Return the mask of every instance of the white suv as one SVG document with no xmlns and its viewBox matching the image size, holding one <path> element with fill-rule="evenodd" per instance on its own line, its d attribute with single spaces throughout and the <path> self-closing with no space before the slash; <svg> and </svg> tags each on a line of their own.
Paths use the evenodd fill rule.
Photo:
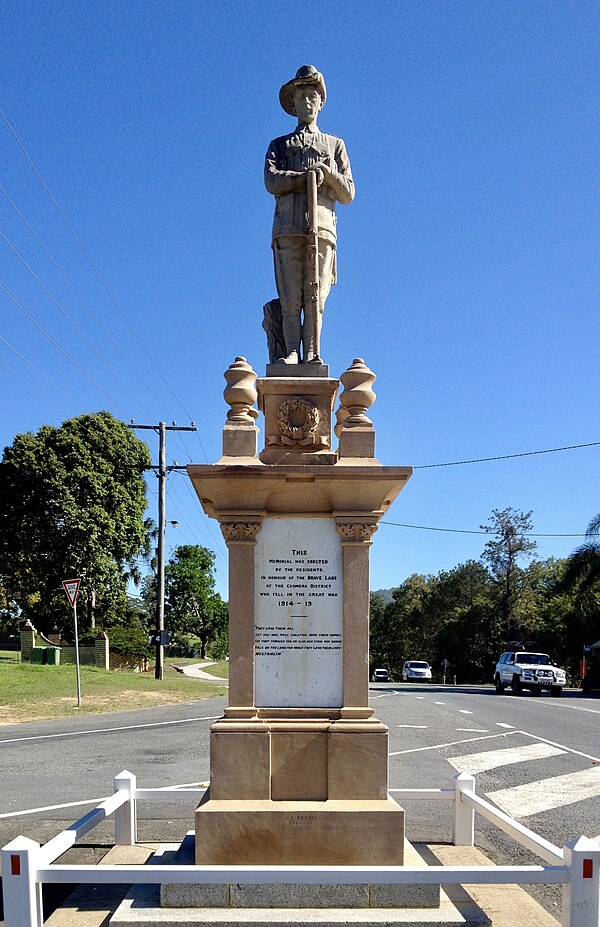
<svg viewBox="0 0 600 927">
<path fill-rule="evenodd" d="M 540 694 L 542 690 L 547 689 L 552 696 L 560 697 L 566 682 L 566 678 L 564 670 L 555 665 L 547 654 L 534 652 L 512 650 L 503 653 L 495 669 L 494 683 L 497 694 L 502 694 L 507 686 L 510 686 L 514 694 L 519 695 L 523 690 L 528 689 L 535 695 Z"/>
<path fill-rule="evenodd" d="M 430 682 L 432 678 L 431 667 L 427 662 L 421 661 L 409 660 L 404 663 L 402 670 L 402 678 L 403 682 L 418 681 Z"/>
</svg>

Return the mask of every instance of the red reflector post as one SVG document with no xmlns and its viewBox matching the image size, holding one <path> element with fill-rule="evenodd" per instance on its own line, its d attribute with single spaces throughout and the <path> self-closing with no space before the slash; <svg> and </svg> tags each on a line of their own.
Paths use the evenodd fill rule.
<svg viewBox="0 0 600 927">
<path fill-rule="evenodd" d="M 593 859 L 583 859 L 583 868 L 582 877 L 585 879 L 589 879 L 593 878 Z"/>
<path fill-rule="evenodd" d="M 21 872 L 21 857 L 17 854 L 11 854 L 10 858 L 11 868 L 11 875 L 16 876 L 20 876 Z"/>
</svg>

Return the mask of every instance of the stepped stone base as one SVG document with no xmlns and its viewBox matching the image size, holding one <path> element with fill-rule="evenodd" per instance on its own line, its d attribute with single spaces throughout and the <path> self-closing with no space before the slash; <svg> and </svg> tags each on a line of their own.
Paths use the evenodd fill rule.
<svg viewBox="0 0 600 927">
<path fill-rule="evenodd" d="M 491 921 L 479 907 L 473 903 L 461 904 L 459 909 L 438 886 L 345 885 L 211 885 L 205 886 L 179 884 L 161 886 L 134 886 L 110 920 L 111 927 L 148 927 L 157 923 L 178 927 L 195 924 L 207 927 L 264 927 L 271 924 L 281 927 L 336 927 L 347 924 L 359 927 L 490 927 Z M 151 861 L 156 864 L 187 864 L 194 858 L 194 837 L 191 831 L 179 847 L 172 845 L 162 845 Z M 409 865 L 426 865 L 414 848 L 406 841 L 405 856 Z"/>
<path fill-rule="evenodd" d="M 491 922 L 482 910 L 472 905 L 464 915 L 451 901 L 442 890 L 440 907 L 435 909 L 343 908 L 167 908 L 160 908 L 158 886 L 139 886 L 130 892 L 110 921 L 111 927 L 149 927 L 156 924 L 164 924 L 170 927 L 187 927 L 191 924 L 202 925 L 206 927 L 264 927 L 269 924 L 278 927 L 336 927 L 340 925 L 356 925 L 360 927 L 490 927 Z"/>
<path fill-rule="evenodd" d="M 440 888 L 435 885 L 344 885 L 322 884 L 311 885 L 279 884 L 242 884 L 220 885 L 168 884 L 161 886 L 160 901 L 162 907 L 202 907 L 261 908 L 393 908 L 405 906 L 435 908 L 440 905 Z M 194 865 L 194 833 L 190 830 L 176 852 L 162 847 L 152 860 L 157 863 L 179 865 Z M 409 842 L 404 840 L 404 865 L 425 866 L 423 860 Z"/>
</svg>

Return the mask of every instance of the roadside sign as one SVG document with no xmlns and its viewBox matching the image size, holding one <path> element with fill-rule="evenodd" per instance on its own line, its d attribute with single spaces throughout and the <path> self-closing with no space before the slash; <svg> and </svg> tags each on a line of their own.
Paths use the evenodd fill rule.
<svg viewBox="0 0 600 927">
<path fill-rule="evenodd" d="M 75 607 L 77 596 L 81 581 L 80 577 L 75 579 L 64 580 L 62 584 L 70 604 L 74 609 Z"/>
</svg>

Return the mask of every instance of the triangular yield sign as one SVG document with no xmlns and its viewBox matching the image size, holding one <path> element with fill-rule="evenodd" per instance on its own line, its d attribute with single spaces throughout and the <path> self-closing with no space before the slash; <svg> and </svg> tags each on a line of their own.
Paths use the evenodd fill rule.
<svg viewBox="0 0 600 927">
<path fill-rule="evenodd" d="M 68 599 L 71 606 L 74 608 L 81 580 L 80 578 L 74 579 L 64 580 L 62 584 Z"/>
</svg>

